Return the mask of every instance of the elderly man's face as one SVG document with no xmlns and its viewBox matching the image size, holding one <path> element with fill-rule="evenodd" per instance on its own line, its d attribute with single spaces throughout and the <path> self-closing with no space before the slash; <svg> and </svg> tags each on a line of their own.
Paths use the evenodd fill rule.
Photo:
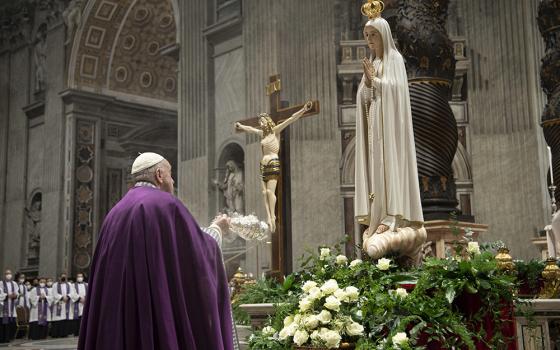
<svg viewBox="0 0 560 350">
<path fill-rule="evenodd" d="M 172 194 L 174 193 L 174 181 L 172 175 L 172 168 L 169 162 L 165 159 L 163 166 L 157 169 L 156 174 L 156 180 L 158 185 L 160 189 L 169 193 Z"/>
</svg>

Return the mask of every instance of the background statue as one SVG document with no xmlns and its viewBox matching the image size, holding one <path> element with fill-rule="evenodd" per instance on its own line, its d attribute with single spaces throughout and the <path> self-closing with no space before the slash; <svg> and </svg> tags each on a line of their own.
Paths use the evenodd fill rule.
<svg viewBox="0 0 560 350">
<path fill-rule="evenodd" d="M 214 180 L 214 183 L 223 194 L 226 204 L 226 212 L 230 215 L 236 212 L 240 214 L 244 214 L 244 184 L 243 171 L 239 165 L 233 160 L 226 161 L 226 170 L 224 178 L 221 182 Z"/>
<path fill-rule="evenodd" d="M 83 0 L 72 0 L 68 6 L 63 12 L 62 14 L 66 28 L 66 40 L 65 45 L 67 45 L 72 41 L 74 33 L 78 29 L 81 24 L 82 20 L 82 14 Z"/>
<path fill-rule="evenodd" d="M 407 75 L 402 55 L 396 49 L 388 22 L 379 16 L 384 6 L 382 1 L 370 1 L 361 9 L 369 18 L 363 31 L 365 39 L 371 51 L 372 59 L 364 58 L 363 63 L 364 74 L 357 93 L 356 125 L 355 212 L 359 223 L 369 226 L 363 236 L 363 246 L 371 257 L 378 258 L 393 252 L 416 259 L 426 237 L 426 232 L 423 226 L 423 216 L 420 196 L 411 109 Z"/>
<path fill-rule="evenodd" d="M 35 45 L 34 46 L 35 75 L 35 92 L 45 91 L 46 69 L 46 56 L 47 46 L 46 42 L 47 32 L 47 27 L 45 23 L 42 23 L 39 27 L 37 32 Z"/>
<path fill-rule="evenodd" d="M 289 118 L 277 125 L 267 113 L 263 113 L 259 115 L 259 119 L 260 129 L 244 125 L 238 122 L 235 125 L 236 129 L 247 132 L 256 134 L 261 137 L 261 144 L 263 155 L 260 165 L 260 169 L 262 182 L 262 189 L 268 220 L 268 224 L 271 232 L 275 232 L 276 224 L 275 208 L 277 199 L 275 194 L 278 178 L 281 172 L 280 167 L 281 166 L 279 157 L 280 145 L 280 133 L 287 127 L 299 119 L 303 114 L 311 109 L 313 105 L 312 101 L 308 101 L 303 108 L 296 112 Z"/>
<path fill-rule="evenodd" d="M 40 194 L 36 194 L 33 198 L 30 208 L 25 208 L 26 219 L 26 230 L 28 238 L 28 252 L 27 257 L 28 265 L 36 265 L 38 264 L 40 249 L 41 225 L 41 220 L 42 200 Z"/>
</svg>

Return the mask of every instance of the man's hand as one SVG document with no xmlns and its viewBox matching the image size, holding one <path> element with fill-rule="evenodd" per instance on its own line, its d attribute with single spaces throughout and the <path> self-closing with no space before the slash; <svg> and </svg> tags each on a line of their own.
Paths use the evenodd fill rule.
<svg viewBox="0 0 560 350">
<path fill-rule="evenodd" d="M 68 301 L 68 297 L 67 296 L 63 296 L 62 299 L 65 303 L 66 302 Z"/>
<path fill-rule="evenodd" d="M 213 221 L 211 225 L 216 225 L 221 231 L 222 235 L 227 234 L 227 233 L 230 229 L 230 225 L 231 219 L 225 214 L 221 214 L 223 215 L 218 215 Z"/>
<path fill-rule="evenodd" d="M 12 294 L 9 294 L 9 298 L 14 299 L 18 298 L 16 297 L 18 296 L 14 293 L 10 293 Z"/>
</svg>

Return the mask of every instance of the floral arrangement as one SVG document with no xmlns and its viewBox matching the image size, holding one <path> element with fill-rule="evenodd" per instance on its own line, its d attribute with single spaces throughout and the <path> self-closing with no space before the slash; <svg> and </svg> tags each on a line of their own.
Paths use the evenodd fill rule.
<svg viewBox="0 0 560 350">
<path fill-rule="evenodd" d="M 491 349 L 504 348 L 510 335 L 501 325 L 507 325 L 500 305 L 510 305 L 514 299 L 514 277 L 499 270 L 493 252 L 471 241 L 459 254 L 444 259 L 426 258 L 422 267 L 406 270 L 399 268 L 389 256 L 376 261 L 355 259 L 351 260 L 326 247 L 320 248 L 318 254 L 312 254 L 303 262 L 301 271 L 288 276 L 284 284 L 283 292 L 295 301 L 279 305 L 266 328 L 251 335 L 250 349 L 286 350 L 300 347 L 323 349 L 337 349 L 345 342 L 354 344 L 356 350 L 400 350 L 431 348 Z M 480 330 L 480 319 L 497 325 L 491 334 Z M 475 299 L 478 307 L 466 311 L 463 308 Z"/>
<path fill-rule="evenodd" d="M 289 339 L 298 346 L 310 345 L 337 349 L 344 337 L 346 340 L 363 335 L 364 328 L 358 321 L 361 313 L 357 305 L 359 300 L 359 290 L 353 286 L 341 288 L 336 280 L 331 279 L 319 285 L 316 281 L 306 281 L 302 287 L 302 292 L 296 312 L 288 316 L 284 320 L 282 329 L 279 333 L 279 339 L 284 340 Z"/>
</svg>

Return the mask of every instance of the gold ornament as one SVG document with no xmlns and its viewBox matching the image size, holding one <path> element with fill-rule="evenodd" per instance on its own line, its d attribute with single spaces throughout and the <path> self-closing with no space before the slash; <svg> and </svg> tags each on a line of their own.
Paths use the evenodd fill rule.
<svg viewBox="0 0 560 350">
<path fill-rule="evenodd" d="M 384 9 L 384 5 L 383 1 L 379 0 L 367 0 L 367 3 L 363 4 L 361 8 L 361 11 L 362 15 L 366 16 L 371 20 L 380 17 L 381 13 Z"/>
<path fill-rule="evenodd" d="M 512 257 L 509 253 L 509 249 L 505 247 L 503 247 L 498 249 L 498 253 L 495 258 L 497 260 L 497 264 L 499 269 L 507 272 L 514 272 L 515 268 Z"/>
<path fill-rule="evenodd" d="M 557 265 L 556 259 L 551 257 L 546 260 L 546 265 L 542 273 L 542 276 L 544 281 L 544 285 L 539 295 L 539 299 L 548 299 L 558 297 L 560 290 L 560 269 Z"/>
</svg>

